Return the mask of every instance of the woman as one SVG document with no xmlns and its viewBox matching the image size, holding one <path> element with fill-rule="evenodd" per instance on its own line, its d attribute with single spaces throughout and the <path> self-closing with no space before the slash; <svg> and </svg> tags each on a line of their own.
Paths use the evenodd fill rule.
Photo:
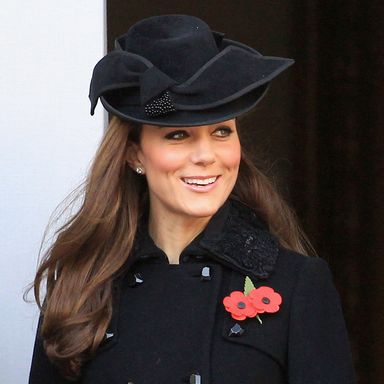
<svg viewBox="0 0 384 384">
<path fill-rule="evenodd" d="M 85 186 L 85 197 L 80 210 L 60 231 L 57 239 L 40 264 L 34 284 L 36 297 L 41 313 L 30 375 L 30 383 L 190 383 L 199 384 L 274 383 L 353 383 L 355 379 L 347 336 L 339 299 L 327 263 L 320 258 L 303 256 L 309 248 L 293 214 L 266 178 L 252 163 L 240 145 L 237 117 L 252 109 L 263 97 L 271 80 L 294 62 L 290 59 L 266 57 L 249 47 L 225 38 L 198 18 L 185 15 L 164 15 L 144 19 L 132 26 L 127 33 L 116 40 L 116 49 L 98 62 L 94 70 L 90 88 L 91 114 L 99 98 L 106 109 L 114 115 L 98 151 Z M 48 293 L 40 306 L 40 285 L 46 277 Z"/>
</svg>

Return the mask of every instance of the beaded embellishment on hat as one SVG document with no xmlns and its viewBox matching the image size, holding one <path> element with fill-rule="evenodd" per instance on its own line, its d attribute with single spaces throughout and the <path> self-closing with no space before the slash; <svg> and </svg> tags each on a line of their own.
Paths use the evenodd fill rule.
<svg viewBox="0 0 384 384">
<path fill-rule="evenodd" d="M 160 115 L 163 115 L 176 110 L 173 104 L 168 91 L 164 91 L 160 96 L 152 100 L 152 102 L 145 105 L 145 110 L 146 114 L 152 117 Z"/>
</svg>

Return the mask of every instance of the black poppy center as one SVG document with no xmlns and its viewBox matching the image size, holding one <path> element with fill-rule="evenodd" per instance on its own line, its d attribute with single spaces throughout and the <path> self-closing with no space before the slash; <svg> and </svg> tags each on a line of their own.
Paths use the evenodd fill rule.
<svg viewBox="0 0 384 384">
<path fill-rule="evenodd" d="M 244 309 L 246 306 L 246 304 L 245 303 L 240 301 L 240 302 L 237 303 L 237 307 L 240 309 Z"/>
<path fill-rule="evenodd" d="M 264 297 L 263 296 L 262 301 L 264 304 L 269 304 L 270 303 L 270 299 L 266 297 Z"/>
</svg>

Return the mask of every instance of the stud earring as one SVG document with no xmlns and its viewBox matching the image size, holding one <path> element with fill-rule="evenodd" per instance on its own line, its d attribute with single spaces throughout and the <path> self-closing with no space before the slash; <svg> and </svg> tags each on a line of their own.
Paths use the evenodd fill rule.
<svg viewBox="0 0 384 384">
<path fill-rule="evenodd" d="M 138 166 L 137 168 L 136 166 L 136 172 L 139 174 L 143 174 L 143 172 L 144 172 L 142 168 Z"/>
</svg>

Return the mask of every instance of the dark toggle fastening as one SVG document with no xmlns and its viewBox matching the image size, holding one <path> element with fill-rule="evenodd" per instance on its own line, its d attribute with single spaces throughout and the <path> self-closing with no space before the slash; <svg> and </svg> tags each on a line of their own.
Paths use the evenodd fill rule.
<svg viewBox="0 0 384 384">
<path fill-rule="evenodd" d="M 197 373 L 192 373 L 194 374 L 191 374 L 189 381 L 190 384 L 202 384 L 201 375 Z"/>
<path fill-rule="evenodd" d="M 211 268 L 208 266 L 206 266 L 202 268 L 201 275 L 201 280 L 204 281 L 211 280 Z"/>
<path fill-rule="evenodd" d="M 228 336 L 239 336 L 243 334 L 244 333 L 244 329 L 237 323 L 230 329 Z"/>
<path fill-rule="evenodd" d="M 130 273 L 127 278 L 128 280 L 128 284 L 130 287 L 134 287 L 143 283 L 144 281 L 140 273 Z"/>
</svg>

